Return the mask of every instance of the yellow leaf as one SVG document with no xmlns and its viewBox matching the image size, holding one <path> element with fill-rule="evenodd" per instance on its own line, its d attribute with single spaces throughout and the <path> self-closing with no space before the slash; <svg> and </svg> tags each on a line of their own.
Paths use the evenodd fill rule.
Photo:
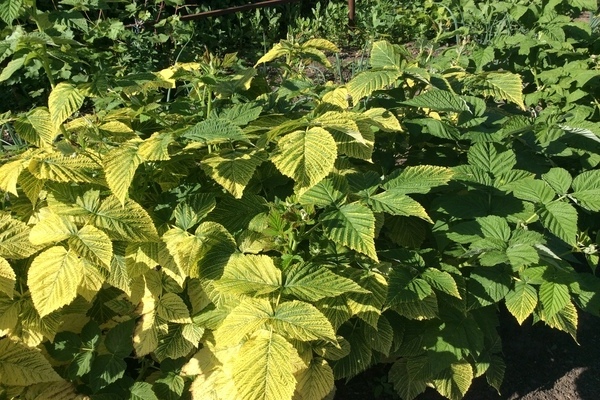
<svg viewBox="0 0 600 400">
<path fill-rule="evenodd" d="M 327 396 L 334 388 L 334 377 L 332 369 L 324 359 L 320 358 L 314 358 L 311 362 L 308 368 L 302 370 L 295 375 L 298 382 L 296 390 L 302 400 L 321 400 Z"/>
<path fill-rule="evenodd" d="M 108 235 L 99 229 L 91 225 L 86 225 L 79 230 L 76 234 L 69 238 L 68 242 L 71 249 L 75 251 L 79 256 L 91 262 L 102 266 L 108 270 L 113 256 L 112 243 Z"/>
<path fill-rule="evenodd" d="M 54 87 L 48 98 L 48 106 L 52 123 L 56 127 L 63 123 L 64 121 L 81 107 L 85 98 L 75 86 L 65 82 L 61 82 Z"/>
</svg>

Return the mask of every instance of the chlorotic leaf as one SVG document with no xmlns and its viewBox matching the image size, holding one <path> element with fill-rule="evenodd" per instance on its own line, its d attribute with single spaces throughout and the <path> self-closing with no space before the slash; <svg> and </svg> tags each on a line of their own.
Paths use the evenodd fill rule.
<svg viewBox="0 0 600 400">
<path fill-rule="evenodd" d="M 325 316 L 315 307 L 307 303 L 294 300 L 295 301 L 284 302 L 278 305 L 270 321 L 276 332 L 282 336 L 303 341 L 318 340 L 326 340 L 335 341 L 336 337 L 332 326 Z"/>
<path fill-rule="evenodd" d="M 48 213 L 30 230 L 29 239 L 33 245 L 41 245 L 49 243 L 62 241 L 68 238 L 77 232 L 77 228 L 75 224 L 67 218 L 53 213 Z"/>
<path fill-rule="evenodd" d="M 233 365 L 233 378 L 239 393 L 238 400 L 287 400 L 292 398 L 296 384 L 292 368 L 294 364 L 302 362 L 293 346 L 282 337 L 269 331 L 262 330 L 242 345 Z"/>
<path fill-rule="evenodd" d="M 348 92 L 353 102 L 358 103 L 363 97 L 371 95 L 374 91 L 384 89 L 395 84 L 398 79 L 401 76 L 402 72 L 396 69 L 385 70 L 375 69 L 361 72 L 354 76 L 347 85 Z"/>
<path fill-rule="evenodd" d="M 267 294 L 279 289 L 281 287 L 282 279 L 281 271 L 274 265 L 273 261 L 269 256 L 263 255 L 237 255 L 230 258 L 229 262 L 225 267 L 222 277 L 214 282 L 216 288 L 223 292 L 240 295 L 245 294 Z"/>
<path fill-rule="evenodd" d="M 473 370 L 471 366 L 468 362 L 464 361 L 458 363 L 454 363 L 448 368 L 441 372 L 433 382 L 436 389 L 439 393 L 451 400 L 459 400 L 463 398 L 469 388 L 474 377 Z"/>
<path fill-rule="evenodd" d="M 26 386 L 44 382 L 57 382 L 63 380 L 53 369 L 42 353 L 36 350 L 14 342 L 8 338 L 0 339 L 0 373 L 3 385 Z"/>
<path fill-rule="evenodd" d="M 204 171 L 218 183 L 236 198 L 241 198 L 244 190 L 250 181 L 257 167 L 267 159 L 264 153 L 253 150 L 233 150 L 225 149 L 217 153 L 212 153 L 203 158 L 201 165 Z"/>
<path fill-rule="evenodd" d="M 365 254 L 374 260 L 378 260 L 374 244 L 375 224 L 375 218 L 371 210 L 364 206 L 359 204 L 354 203 L 345 205 L 337 209 L 324 215 L 322 219 L 323 228 L 327 237 L 336 242 L 359 252 Z"/>
<path fill-rule="evenodd" d="M 10 161 L 0 166 L 0 190 L 10 193 L 16 196 L 18 195 L 17 188 L 17 184 L 20 176 L 22 172 L 26 169 L 29 162 L 28 158 L 24 158 Z"/>
<path fill-rule="evenodd" d="M 11 217 L 10 214 L 0 211 L 0 257 L 4 257 L 10 259 L 19 259 L 28 257 L 40 249 L 29 241 L 30 229 L 26 224 Z"/>
<path fill-rule="evenodd" d="M 142 161 L 142 157 L 138 153 L 139 142 L 130 141 L 110 150 L 103 158 L 103 162 L 106 180 L 115 197 L 123 204 L 128 196 L 129 188 L 133 180 L 137 168 Z"/>
<path fill-rule="evenodd" d="M 397 190 L 394 188 L 375 195 L 368 198 L 368 203 L 375 212 L 385 212 L 392 215 L 407 216 L 415 216 L 425 220 L 425 221 L 432 222 L 426 211 L 421 204 L 409 197 L 403 194 L 401 189 Z"/>
<path fill-rule="evenodd" d="M 81 261 L 73 251 L 68 251 L 64 248 L 60 246 L 55 246 L 39 254 L 33 261 L 29 269 L 27 281 L 35 307 L 41 317 L 45 316 L 74 300 L 77 294 L 77 289 L 80 282 L 83 277 L 83 265 Z"/>
<path fill-rule="evenodd" d="M 522 281 L 517 281 L 513 290 L 508 293 L 505 298 L 506 306 L 508 310 L 517 320 L 520 325 L 524 322 L 527 317 L 533 312 L 538 302 L 538 298 L 537 293 L 534 287 Z"/>
<path fill-rule="evenodd" d="M 76 234 L 70 237 L 68 242 L 71 249 L 72 249 L 81 257 L 89 261 L 103 266 L 107 269 L 109 269 L 113 254 L 112 242 L 106 233 L 91 225 L 86 225 L 79 230 Z"/>
<path fill-rule="evenodd" d="M 427 165 L 422 165 L 418 166 L 410 166 L 399 172 L 389 176 L 382 187 L 387 190 L 394 189 L 394 193 L 401 193 L 405 194 L 416 193 L 428 193 L 432 188 L 446 184 L 453 177 L 453 172 L 449 168 Z"/>
<path fill-rule="evenodd" d="M 181 297 L 174 293 L 166 293 L 162 295 L 157 304 L 157 312 L 158 316 L 169 322 L 182 323 L 187 323 L 191 322 L 188 309 Z"/>
<path fill-rule="evenodd" d="M 81 92 L 74 86 L 65 82 L 61 82 L 54 87 L 48 98 L 48 105 L 51 120 L 54 126 L 58 126 L 62 123 L 82 106 L 85 98 Z"/>
<path fill-rule="evenodd" d="M 297 386 L 296 387 L 296 392 L 301 396 L 302 400 L 321 400 L 327 396 L 334 388 L 334 376 L 330 366 L 323 358 L 313 358 L 307 368 L 296 373 Z"/>
<path fill-rule="evenodd" d="M 51 116 L 46 108 L 38 107 L 26 114 L 21 116 L 14 121 L 15 130 L 21 138 L 38 147 L 47 147 L 51 145 L 60 131 L 55 127 L 51 121 Z"/>
<path fill-rule="evenodd" d="M 490 71 L 492 72 L 483 72 L 475 76 L 475 78 L 468 83 L 471 88 L 479 91 L 484 96 L 492 97 L 496 100 L 506 100 L 515 103 L 523 110 L 527 109 L 524 104 L 522 91 L 523 89 L 523 83 L 520 75 L 508 72 Z"/>
<path fill-rule="evenodd" d="M 12 23 L 18 16 L 20 12 L 21 8 L 23 4 L 23 0 L 12 0 L 10 1 L 5 1 L 0 4 L 0 18 L 10 27 Z"/>
<path fill-rule="evenodd" d="M 284 275 L 283 294 L 294 296 L 302 300 L 313 302 L 320 300 L 327 297 L 335 297 L 348 292 L 356 292 L 363 293 L 367 291 L 350 279 L 341 276 L 334 273 L 328 269 L 321 266 L 316 266 L 308 264 L 297 264 L 285 271 Z"/>
<path fill-rule="evenodd" d="M 0 257 L 0 292 L 7 294 L 12 300 L 13 294 L 16 281 L 16 275 L 14 271 L 11 266 L 6 259 Z"/>
<path fill-rule="evenodd" d="M 276 153 L 272 156 L 272 161 L 283 174 L 295 180 L 298 188 L 307 189 L 313 186 L 328 175 L 333 167 L 337 156 L 337 147 L 333 138 L 329 132 L 322 128 L 314 127 L 306 131 L 297 131 L 284 136 L 278 143 Z"/>
<path fill-rule="evenodd" d="M 262 328 L 265 323 L 273 316 L 273 309 L 269 301 L 265 299 L 258 299 L 248 298 L 243 301 L 229 313 L 215 332 L 215 337 L 219 346 L 237 345 L 247 335 L 249 335 Z"/>
<path fill-rule="evenodd" d="M 94 222 L 97 227 L 105 231 L 111 239 L 138 242 L 149 242 L 158 241 L 158 234 L 152 220 L 146 211 L 138 204 L 132 200 L 126 199 L 123 204 L 116 196 L 111 196 L 103 200 L 99 208 L 95 213 Z"/>
</svg>

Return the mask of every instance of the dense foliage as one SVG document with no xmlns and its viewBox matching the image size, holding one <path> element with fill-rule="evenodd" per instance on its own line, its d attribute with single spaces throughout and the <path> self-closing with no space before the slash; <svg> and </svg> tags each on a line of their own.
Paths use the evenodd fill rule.
<svg viewBox="0 0 600 400">
<path fill-rule="evenodd" d="M 499 390 L 504 372 L 496 312 L 505 306 L 520 324 L 529 318 L 576 336 L 579 311 L 600 315 L 600 281 L 596 273 L 600 240 L 600 96 L 599 27 L 571 18 L 598 6 L 595 1 L 460 1 L 442 7 L 424 37 L 408 48 L 388 40 L 375 40 L 369 48 L 368 66 L 343 84 L 315 78 L 315 73 L 332 66 L 330 54 L 340 51 L 330 40 L 290 37 L 277 43 L 249 68 L 233 54 L 189 53 L 189 59 L 140 57 L 163 48 L 144 40 L 139 54 L 120 54 L 114 46 L 129 46 L 122 26 L 110 37 L 111 12 L 142 12 L 115 2 L 62 0 L 58 10 L 27 0 L 0 3 L 0 17 L 5 23 L 0 82 L 14 90 L 20 86 L 31 109 L 4 113 L 2 121 L 9 145 L 0 164 L 0 394 L 8 398 L 175 399 L 323 399 L 334 391 L 334 380 L 350 378 L 378 363 L 390 363 L 389 380 L 401 399 L 413 399 L 430 386 L 449 399 L 462 399 L 474 378 L 481 376 Z M 146 38 L 160 37 L 161 28 L 194 30 L 171 15 Z M 178 1 L 150 2 L 157 10 L 180 6 Z M 87 26 L 92 21 L 108 30 L 101 34 Z"/>
</svg>

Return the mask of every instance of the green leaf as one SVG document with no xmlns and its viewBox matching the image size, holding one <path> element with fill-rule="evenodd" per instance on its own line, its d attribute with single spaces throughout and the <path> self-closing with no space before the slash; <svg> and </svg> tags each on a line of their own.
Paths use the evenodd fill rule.
<svg viewBox="0 0 600 400">
<path fill-rule="evenodd" d="M 405 216 L 413 216 L 418 217 L 428 222 L 432 222 L 425 209 L 418 202 L 403 194 L 403 190 L 400 188 L 394 188 L 375 195 L 368 198 L 367 202 L 375 212 L 385 212 L 392 215 Z"/>
<path fill-rule="evenodd" d="M 323 314 L 315 307 L 307 303 L 295 300 L 293 301 L 283 302 L 276 307 L 274 313 L 269 322 L 274 328 L 277 333 L 285 337 L 302 341 L 319 340 L 328 340 L 334 342 L 336 341 L 335 333 L 331 324 Z"/>
<path fill-rule="evenodd" d="M 23 0 L 8 0 L 0 2 L 0 18 L 9 26 L 11 26 L 13 21 L 19 16 L 21 8 L 23 4 Z"/>
<path fill-rule="evenodd" d="M 126 362 L 123 359 L 112 354 L 104 354 L 96 357 L 92 363 L 91 369 L 88 376 L 89 382 L 89 387 L 95 392 L 118 380 L 124 376 L 127 366 Z"/>
<path fill-rule="evenodd" d="M 199 148 L 204 147 L 210 144 L 214 144 L 226 142 L 239 141 L 247 141 L 247 138 L 242 130 L 231 122 L 223 119 L 208 119 L 197 124 L 183 133 L 182 136 L 192 142 L 186 147 L 191 148 Z"/>
<path fill-rule="evenodd" d="M 394 70 L 371 70 L 363 71 L 354 76 L 347 85 L 347 88 L 353 102 L 356 103 L 364 97 L 369 96 L 375 91 L 384 89 L 395 84 L 398 79 L 401 75 L 401 71 L 393 69 Z"/>
<path fill-rule="evenodd" d="M 412 400 L 425 391 L 427 387 L 426 385 L 426 381 L 419 379 L 415 373 L 409 367 L 406 358 L 402 358 L 393 364 L 389 372 L 389 380 L 393 385 L 395 390 L 402 399 L 408 400 Z"/>
<path fill-rule="evenodd" d="M 572 185 L 574 192 L 570 195 L 576 198 L 581 206 L 589 210 L 596 212 L 600 211 L 600 171 L 596 170 L 590 170 L 582 173 L 575 178 Z"/>
<path fill-rule="evenodd" d="M 278 142 L 276 152 L 272 157 L 272 161 L 278 169 L 285 175 L 295 180 L 298 189 L 308 189 L 316 184 L 328 175 L 332 169 L 337 156 L 337 147 L 331 134 L 322 128 L 314 127 L 304 131 L 296 131 L 285 136 Z"/>
<path fill-rule="evenodd" d="M 115 197 L 116 197 L 123 206 L 126 199 L 137 168 L 142 161 L 142 157 L 138 153 L 139 142 L 135 141 L 131 141 L 120 144 L 120 146 L 112 149 L 103 157 L 103 162 L 106 180 Z"/>
<path fill-rule="evenodd" d="M 570 302 L 569 288 L 565 284 L 548 281 L 546 281 L 539 287 L 539 299 L 543 308 L 545 318 L 548 319 L 554 316 Z"/>
<path fill-rule="evenodd" d="M 167 321 L 177 323 L 191 323 L 191 321 L 188 308 L 182 299 L 176 293 L 165 293 L 160 298 L 157 305 L 157 312 L 158 316 Z"/>
<path fill-rule="evenodd" d="M 257 119 L 260 115 L 264 107 L 258 105 L 254 103 L 241 103 L 239 104 L 235 104 L 225 109 L 220 112 L 219 117 L 232 123 L 239 126 L 244 126 L 253 121 Z"/>
<path fill-rule="evenodd" d="M 345 205 L 336 210 L 324 214 L 321 220 L 325 234 L 327 237 L 335 242 L 367 255 L 374 260 L 378 260 L 374 244 L 375 224 L 375 217 L 370 209 L 360 204 L 354 203 Z"/>
<path fill-rule="evenodd" d="M 366 293 L 367 291 L 350 279 L 338 275 L 326 268 L 322 266 L 307 264 L 296 264 L 285 271 L 284 275 L 283 294 L 290 295 L 309 302 L 315 302 L 328 297 L 335 297 L 348 292 L 353 292 Z"/>
<path fill-rule="evenodd" d="M 451 92 L 443 90 L 433 89 L 418 95 L 406 101 L 402 102 L 402 104 L 415 107 L 424 108 L 435 111 L 443 111 L 460 113 L 464 111 L 471 112 L 468 104 L 464 98 Z"/>
<path fill-rule="evenodd" d="M 83 265 L 81 261 L 73 251 L 68 251 L 64 248 L 59 246 L 55 246 L 39 254 L 33 261 L 29 269 L 27 281 L 35 307 L 41 317 L 45 316 L 74 300 L 77 294 L 77 288 L 83 277 Z"/>
<path fill-rule="evenodd" d="M 505 298 L 506 306 L 508 310 L 517 320 L 521 326 L 524 321 L 533 312 L 538 302 L 537 292 L 534 287 L 522 281 L 517 281 L 515 284 L 514 289 L 507 294 Z"/>
<path fill-rule="evenodd" d="M 464 361 L 463 362 L 455 363 L 438 375 L 433 381 L 434 386 L 439 393 L 451 400 L 461 400 L 464 396 L 469 388 L 474 377 L 473 370 L 471 366 L 468 362 Z"/>
<path fill-rule="evenodd" d="M 296 374 L 297 385 L 296 390 L 303 400 L 321 400 L 327 396 L 334 388 L 334 378 L 332 370 L 328 363 L 322 358 L 314 357 L 307 368 L 302 370 Z"/>
<path fill-rule="evenodd" d="M 110 330 L 106 336 L 104 343 L 108 351 L 117 357 L 124 358 L 128 356 L 134 350 L 132 339 L 135 322 L 134 318 L 119 324 Z"/>
<path fill-rule="evenodd" d="M 225 149 L 216 153 L 212 153 L 204 157 L 201 164 L 202 169 L 211 177 L 237 199 L 241 198 L 244 190 L 250 181 L 257 167 L 264 162 L 267 158 L 264 152 L 251 149 L 245 150 L 235 150 Z"/>
<path fill-rule="evenodd" d="M 421 165 L 417 166 L 410 166 L 388 176 L 383 185 L 384 189 L 389 190 L 394 189 L 394 193 L 401 193 L 405 194 L 416 193 L 428 193 L 431 188 L 446 184 L 453 177 L 453 172 L 449 168 L 427 165 Z"/>
<path fill-rule="evenodd" d="M 468 150 L 468 160 L 469 164 L 480 168 L 485 171 L 492 173 L 496 177 L 504 173 L 508 173 L 516 164 L 516 158 L 515 154 L 512 150 L 508 150 L 498 143 L 488 142 L 477 142 Z"/>
<path fill-rule="evenodd" d="M 488 96 L 492 97 L 496 100 L 506 100 L 517 104 L 522 110 L 526 110 L 523 100 L 523 96 L 522 91 L 523 87 L 523 83 L 520 75 L 508 72 L 502 72 L 492 71 L 480 73 L 468 82 L 468 86 L 472 89 L 480 92 L 484 96 Z"/>
<path fill-rule="evenodd" d="M 478 218 L 476 220 L 480 227 L 483 234 L 485 238 L 490 238 L 497 239 L 503 242 L 508 242 L 510 237 L 511 231 L 506 219 L 496 216 L 488 216 L 484 217 Z"/>
<path fill-rule="evenodd" d="M 66 82 L 62 82 L 57 84 L 51 92 L 48 99 L 48 106 L 50 114 L 50 118 L 53 125 L 57 127 L 61 124 L 74 113 L 79 110 L 83 103 L 85 98 L 81 92 L 74 86 Z"/>
<path fill-rule="evenodd" d="M 13 58 L 5 67 L 0 74 L 0 82 L 6 81 L 17 71 L 23 67 L 28 57 L 25 55 L 19 58 Z M 10 1 L 5 2 L 10 4 Z"/>
<path fill-rule="evenodd" d="M 138 204 L 132 200 L 127 199 L 122 203 L 116 196 L 110 196 L 103 200 L 98 210 L 94 212 L 95 215 L 93 220 L 95 225 L 105 231 L 113 240 L 119 240 L 137 242 L 149 242 L 158 241 L 158 234 L 152 220 L 146 211 Z"/>
<path fill-rule="evenodd" d="M 544 181 L 531 178 L 520 180 L 508 185 L 510 189 L 517 198 L 537 203 L 546 204 L 550 203 L 556 196 L 556 194 L 550 185 Z"/>
<path fill-rule="evenodd" d="M 44 382 L 57 382 L 63 380 L 53 369 L 42 353 L 35 349 L 27 347 L 19 343 L 14 342 L 8 338 L 0 339 L 0 373 L 3 385 L 26 386 Z"/>
<path fill-rule="evenodd" d="M 578 217 L 577 210 L 570 204 L 562 202 L 555 202 L 544 205 L 539 211 L 538 214 L 543 225 L 552 233 L 570 245 L 576 245 L 577 231 L 578 233 L 577 223 Z"/>
<path fill-rule="evenodd" d="M 130 393 L 129 400 L 160 400 L 155 393 L 151 384 L 147 382 L 135 382 L 131 388 Z"/>
<path fill-rule="evenodd" d="M 182 398 L 185 387 L 185 382 L 184 378 L 180 376 L 173 372 L 169 372 L 165 377 L 160 378 L 155 381 L 153 385 L 153 389 L 159 399 L 168 400 L 178 400 Z"/>
<path fill-rule="evenodd" d="M 238 400 L 278 400 L 291 399 L 297 384 L 293 374 L 292 366 L 302 362 L 293 346 L 282 337 L 274 333 L 262 330 L 243 344 L 233 363 L 233 379 L 238 390 Z"/>
<path fill-rule="evenodd" d="M 193 349 L 197 343 L 192 343 L 185 338 L 184 333 L 186 329 L 186 325 L 180 324 L 168 324 L 168 333 L 161 336 L 157 347 L 154 352 L 154 354 L 160 362 L 161 362 L 168 358 L 175 359 L 187 356 Z"/>
<path fill-rule="evenodd" d="M 260 299 L 246 298 L 228 314 L 214 334 L 218 345 L 226 346 L 230 345 L 235 346 L 246 336 L 258 331 L 273 316 L 273 307 L 267 299 Z"/>
<path fill-rule="evenodd" d="M 0 291 L 8 295 L 8 297 L 12 299 L 16 281 L 16 275 L 14 271 L 8 262 L 8 261 L 1 257 L 0 258 Z"/>
<path fill-rule="evenodd" d="M 551 168 L 548 172 L 542 175 L 542 179 L 549 184 L 552 188 L 558 195 L 562 195 L 566 194 L 570 187 L 573 180 L 569 172 L 562 168 Z"/>
<path fill-rule="evenodd" d="M 497 355 L 492 355 L 489 367 L 486 371 L 486 379 L 489 385 L 495 388 L 499 395 L 500 393 L 500 388 L 504 379 L 505 372 L 506 366 L 504 362 L 503 358 Z"/>
<path fill-rule="evenodd" d="M 456 282 L 449 273 L 435 268 L 428 268 L 421 274 L 421 278 L 429 284 L 433 288 L 447 294 L 460 299 L 461 297 Z"/>
<path fill-rule="evenodd" d="M 324 207 L 331 205 L 336 204 L 345 197 L 344 188 L 339 179 L 331 178 L 327 178 L 322 180 L 301 195 L 299 201 L 302 204 L 313 204 L 317 206 Z"/>
<path fill-rule="evenodd" d="M 347 340 L 350 345 L 350 352 L 347 356 L 335 361 L 331 363 L 335 379 L 350 378 L 357 375 L 371 366 L 373 353 L 370 343 L 370 339 L 365 335 L 364 322 L 360 320 L 355 321 L 350 321 L 341 326 L 338 333 Z"/>
</svg>

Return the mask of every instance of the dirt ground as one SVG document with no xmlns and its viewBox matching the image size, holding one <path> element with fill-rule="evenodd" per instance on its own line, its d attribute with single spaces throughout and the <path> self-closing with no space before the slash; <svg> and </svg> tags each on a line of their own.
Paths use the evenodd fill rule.
<svg viewBox="0 0 600 400">
<path fill-rule="evenodd" d="M 505 313 L 501 313 L 501 326 L 500 333 L 502 337 L 504 358 L 507 366 L 505 376 L 500 395 L 492 388 L 488 386 L 484 377 L 476 379 L 463 400 L 600 400 L 600 318 L 581 313 L 579 317 L 578 346 L 568 334 L 551 329 L 541 324 L 533 326 L 526 323 L 521 327 Z M 381 384 L 371 382 L 378 381 L 374 371 L 354 378 L 346 385 L 339 387 L 335 395 L 336 400 L 372 399 L 385 400 L 398 399 L 386 391 L 376 396 L 376 391 L 381 391 Z M 445 399 L 432 389 L 428 389 L 416 400 L 439 400 Z"/>
</svg>

